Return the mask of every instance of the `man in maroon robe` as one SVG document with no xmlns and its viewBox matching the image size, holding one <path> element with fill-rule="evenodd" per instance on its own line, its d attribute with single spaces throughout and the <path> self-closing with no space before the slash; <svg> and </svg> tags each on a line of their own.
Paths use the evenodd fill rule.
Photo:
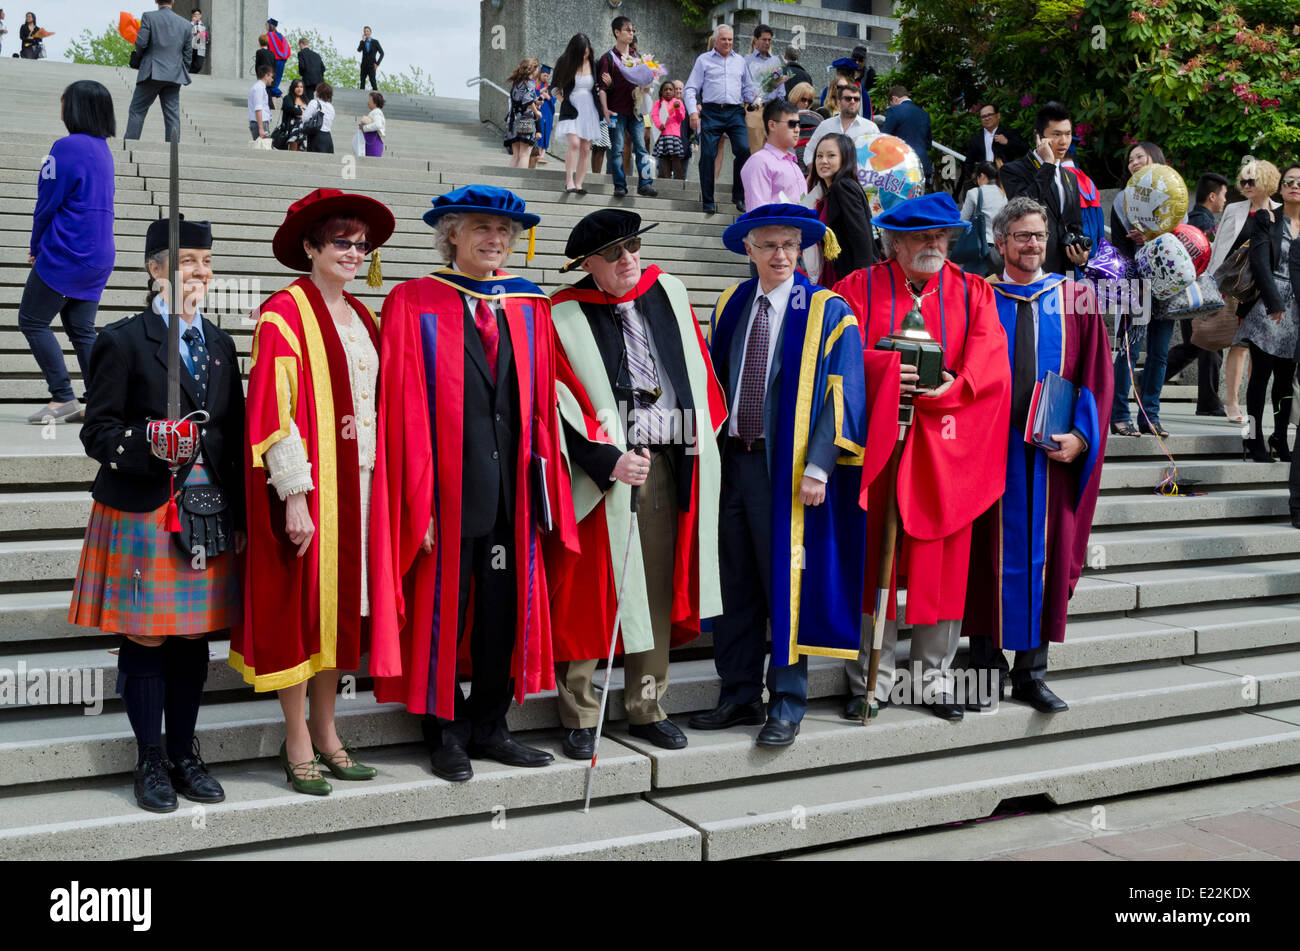
<svg viewBox="0 0 1300 951">
<path fill-rule="evenodd" d="M 1012 377 L 1005 494 L 975 523 L 965 621 L 973 668 L 999 671 L 1000 680 L 1011 679 L 1013 697 L 1046 714 L 1069 709 L 1045 684 L 1048 642 L 1064 640 L 1068 603 L 1081 573 L 1099 488 L 1107 431 L 1097 412 L 1110 406 L 1113 383 L 1107 334 L 1090 286 L 1042 270 L 1049 230 L 1046 208 L 1032 198 L 1013 198 L 994 219 L 994 239 L 1006 265 L 1002 277 L 991 279 L 1007 341 Z M 1069 431 L 1048 434 L 1056 450 L 1026 440 L 1026 429 L 1035 405 L 1035 387 L 1051 370 L 1073 386 L 1075 391 Z M 966 704 L 968 709 L 992 709 L 995 693 Z M 1016 650 L 1015 664 L 1009 671 L 1003 648 Z"/>
</svg>

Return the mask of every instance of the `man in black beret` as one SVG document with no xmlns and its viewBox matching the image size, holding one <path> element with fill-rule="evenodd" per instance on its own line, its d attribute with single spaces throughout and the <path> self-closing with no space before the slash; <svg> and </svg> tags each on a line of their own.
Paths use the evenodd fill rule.
<svg viewBox="0 0 1300 951">
<path fill-rule="evenodd" d="M 580 267 L 588 277 L 552 296 L 552 319 L 561 345 L 557 353 L 557 386 L 582 554 L 558 550 L 546 554 L 553 620 L 552 633 L 564 752 L 573 759 L 592 758 L 600 703 L 592 683 L 599 658 L 607 657 L 616 608 L 624 657 L 624 701 L 631 735 L 661 748 L 678 749 L 687 745 L 685 734 L 667 718 L 662 703 L 668 682 L 669 649 L 699 635 L 700 617 L 721 614 L 717 550 L 720 465 L 716 435 L 725 417 L 725 402 L 683 283 L 653 265 L 643 270 L 639 254 L 644 231 L 638 214 L 602 208 L 581 220 L 568 239 L 563 273 Z M 632 487 L 638 487 L 639 504 L 632 510 Z"/>
</svg>

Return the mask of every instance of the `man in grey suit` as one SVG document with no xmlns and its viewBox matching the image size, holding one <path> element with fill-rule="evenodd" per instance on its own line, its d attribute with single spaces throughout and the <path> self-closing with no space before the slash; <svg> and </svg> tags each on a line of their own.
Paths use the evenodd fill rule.
<svg viewBox="0 0 1300 951">
<path fill-rule="evenodd" d="M 180 118 L 179 105 L 179 87 L 190 83 L 188 68 L 192 55 L 192 32 L 190 22 L 172 11 L 172 0 L 157 0 L 157 9 L 143 13 L 134 50 L 139 54 L 139 67 L 135 91 L 129 109 L 128 121 L 124 139 L 139 139 L 146 115 L 156 98 L 161 98 L 166 140 L 179 135 Z"/>
</svg>

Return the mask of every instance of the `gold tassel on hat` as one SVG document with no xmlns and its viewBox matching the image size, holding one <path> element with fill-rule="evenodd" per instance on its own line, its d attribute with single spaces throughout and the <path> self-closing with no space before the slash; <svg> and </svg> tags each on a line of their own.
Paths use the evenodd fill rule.
<svg viewBox="0 0 1300 951">
<path fill-rule="evenodd" d="M 372 253 L 366 281 L 368 287 L 380 287 L 383 281 L 380 252 L 377 248 Z"/>
<path fill-rule="evenodd" d="M 530 263 L 535 255 L 536 225 L 529 230 L 528 245 L 526 255 L 526 263 Z"/>
<path fill-rule="evenodd" d="M 822 242 L 823 257 L 828 261 L 832 261 L 840 256 L 842 249 L 832 229 L 827 226 Z"/>
</svg>

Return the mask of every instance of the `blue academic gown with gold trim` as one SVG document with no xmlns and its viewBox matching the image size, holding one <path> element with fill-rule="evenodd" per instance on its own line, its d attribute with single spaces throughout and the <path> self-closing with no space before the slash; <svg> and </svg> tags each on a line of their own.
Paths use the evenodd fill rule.
<svg viewBox="0 0 1300 951">
<path fill-rule="evenodd" d="M 1052 370 L 1076 386 L 1077 394 L 1072 428 L 1087 442 L 1087 449 L 1068 465 L 1051 460 L 1040 447 L 1025 448 L 1023 418 L 1009 421 L 1005 495 L 975 523 L 964 630 L 970 636 L 991 636 L 1002 649 L 1024 650 L 1064 639 L 1068 602 L 1081 573 L 1098 493 L 1107 432 L 1097 408 L 1110 406 L 1113 383 L 1106 330 L 1087 286 L 1052 273 L 1028 286 L 992 281 L 1000 321 L 1006 333 L 1010 366 L 1015 367 L 1017 306 L 1031 300 L 1038 314 L 1035 382 Z"/>
<path fill-rule="evenodd" d="M 866 515 L 858 504 L 867 416 L 862 340 L 855 317 L 843 298 L 812 283 L 797 271 L 769 373 L 764 410 L 772 504 L 770 525 L 772 666 L 788 666 L 804 655 L 857 657 L 864 575 Z M 740 384 L 742 344 L 759 281 L 756 277 L 729 289 L 719 299 L 710 321 L 710 354 L 731 407 Z M 825 503 L 806 507 L 798 501 L 799 482 L 809 461 L 830 473 Z"/>
</svg>

